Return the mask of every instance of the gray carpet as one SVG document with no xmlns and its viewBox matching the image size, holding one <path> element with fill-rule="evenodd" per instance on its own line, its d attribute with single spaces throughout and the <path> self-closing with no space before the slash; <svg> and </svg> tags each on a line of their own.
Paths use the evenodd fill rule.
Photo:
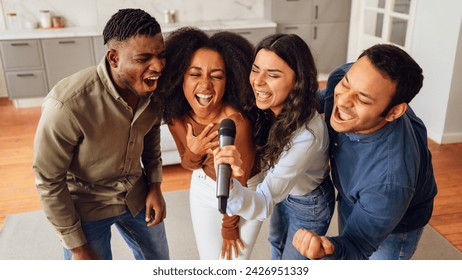
<svg viewBox="0 0 462 280">
<path fill-rule="evenodd" d="M 35 211 L 19 214 L 9 215 L 0 233 L 0 260 L 62 260 L 62 249 L 58 240 L 42 211 Z M 193 234 L 189 211 L 188 191 L 178 191 L 164 194 L 167 205 L 167 217 L 165 221 L 171 260 L 198 260 L 198 255 Z M 413 258 L 421 260 L 462 260 L 462 254 L 430 226 L 426 226 L 418 249 Z M 267 241 L 269 223 L 265 220 L 258 238 L 251 259 L 258 260 L 264 260 L 269 259 L 269 245 Z M 114 228 L 112 242 L 114 259 L 125 260 L 133 259 L 131 253 L 118 232 Z M 333 235 L 337 233 L 335 216 L 328 234 Z"/>
</svg>

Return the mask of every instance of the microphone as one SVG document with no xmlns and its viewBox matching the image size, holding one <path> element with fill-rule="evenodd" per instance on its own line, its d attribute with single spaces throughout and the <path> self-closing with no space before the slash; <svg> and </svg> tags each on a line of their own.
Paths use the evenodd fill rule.
<svg viewBox="0 0 462 280">
<path fill-rule="evenodd" d="M 218 199 L 218 209 L 220 213 L 225 214 L 227 206 L 227 200 L 229 196 L 229 192 L 231 172 L 231 168 L 229 164 L 219 164 L 217 172 L 217 181 L 216 196 Z M 220 124 L 218 131 L 219 139 L 219 147 L 221 148 L 228 145 L 233 145 L 235 137 L 236 131 L 235 124 L 233 120 L 229 119 L 223 119 Z"/>
</svg>

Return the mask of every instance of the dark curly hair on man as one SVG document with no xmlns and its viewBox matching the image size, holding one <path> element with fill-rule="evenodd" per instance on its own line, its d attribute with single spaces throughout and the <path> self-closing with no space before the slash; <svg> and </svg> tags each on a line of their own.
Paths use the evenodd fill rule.
<svg viewBox="0 0 462 280">
<path fill-rule="evenodd" d="M 248 110 L 244 110 L 244 105 L 250 103 L 254 104 L 255 100 L 252 89 L 249 82 L 249 76 L 252 64 L 253 46 L 247 39 L 235 33 L 224 31 L 216 33 L 211 36 L 207 35 L 204 31 L 193 27 L 183 27 L 172 32 L 166 40 L 166 66 L 159 81 L 159 85 L 158 94 L 162 95 L 164 102 L 164 123 L 171 123 L 172 119 L 177 118 L 189 113 L 192 109 L 189 104 L 184 95 L 183 86 L 184 75 L 195 52 L 200 49 L 206 49 L 218 52 L 222 57 L 224 61 L 226 74 L 227 78 L 223 102 L 233 107 L 245 115 L 252 122 L 255 118 L 255 108 L 248 108 Z"/>
<path fill-rule="evenodd" d="M 255 50 L 254 59 L 261 48 L 273 52 L 288 64 L 295 74 L 295 85 L 286 100 L 283 108 L 280 114 L 276 118 L 270 109 L 264 110 L 258 110 L 258 117 L 254 129 L 254 141 L 257 146 L 257 157 L 259 160 L 261 170 L 265 170 L 274 167 L 283 152 L 291 148 L 291 141 L 294 136 L 294 132 L 303 126 L 307 126 L 315 113 L 318 105 L 316 101 L 315 95 L 318 89 L 317 71 L 312 54 L 307 44 L 298 36 L 294 34 L 273 34 L 266 37 L 256 46 Z"/>
<path fill-rule="evenodd" d="M 112 41 L 116 41 L 120 42 L 135 36 L 140 35 L 153 36 L 161 32 L 160 26 L 156 19 L 146 12 L 140 9 L 121 9 L 111 17 L 107 23 L 103 31 L 104 44 L 107 44 Z"/>
</svg>

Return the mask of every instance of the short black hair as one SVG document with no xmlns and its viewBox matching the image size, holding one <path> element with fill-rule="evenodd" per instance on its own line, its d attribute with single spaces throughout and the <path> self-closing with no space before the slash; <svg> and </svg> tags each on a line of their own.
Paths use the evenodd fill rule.
<svg viewBox="0 0 462 280">
<path fill-rule="evenodd" d="M 373 65 L 384 75 L 396 84 L 396 91 L 393 95 L 391 100 L 388 106 L 381 115 L 386 116 L 391 109 L 395 106 L 402 103 L 409 103 L 418 93 L 422 87 L 424 78 L 421 67 L 417 63 L 407 52 L 396 46 L 389 44 L 377 44 L 365 50 L 357 59 L 366 56 Z"/>
<path fill-rule="evenodd" d="M 140 9 L 121 9 L 111 17 L 107 23 L 103 31 L 104 45 L 111 41 L 115 40 L 120 42 L 135 36 L 140 35 L 153 36 L 161 32 L 160 26 L 156 19 L 146 12 Z"/>
</svg>

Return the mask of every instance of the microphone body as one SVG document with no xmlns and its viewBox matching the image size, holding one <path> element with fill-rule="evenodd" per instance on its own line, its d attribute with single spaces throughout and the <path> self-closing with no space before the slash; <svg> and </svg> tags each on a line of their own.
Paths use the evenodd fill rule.
<svg viewBox="0 0 462 280">
<path fill-rule="evenodd" d="M 231 168 L 229 164 L 219 164 L 217 172 L 217 181 L 216 196 L 218 199 L 218 209 L 220 213 L 225 214 L 227 205 L 227 200 L 229 196 L 229 192 L 231 173 Z M 235 137 L 236 132 L 235 123 L 230 119 L 225 119 L 221 121 L 220 126 L 218 130 L 219 140 L 219 147 L 221 148 L 228 145 L 233 145 Z"/>
</svg>

